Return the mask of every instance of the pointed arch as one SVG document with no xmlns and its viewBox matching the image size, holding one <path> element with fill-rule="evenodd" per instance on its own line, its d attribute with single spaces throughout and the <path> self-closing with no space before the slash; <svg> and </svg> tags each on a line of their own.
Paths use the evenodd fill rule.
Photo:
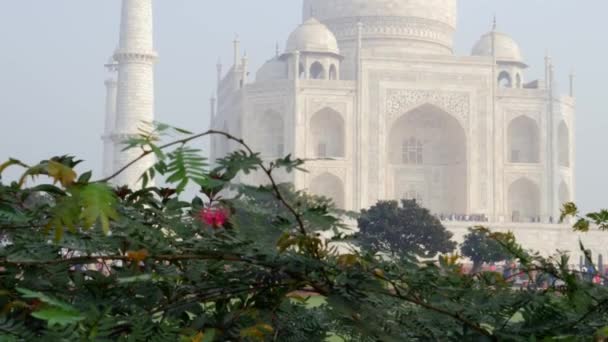
<svg viewBox="0 0 608 342">
<path fill-rule="evenodd" d="M 418 196 L 431 211 L 440 214 L 467 214 L 467 182 L 467 142 L 465 130 L 457 119 L 435 105 L 423 104 L 399 117 L 388 130 L 389 132 L 386 151 L 392 174 L 387 176 L 394 178 L 394 189 L 386 189 L 398 200 L 412 189 L 416 189 Z"/>
<path fill-rule="evenodd" d="M 342 180 L 338 177 L 330 173 L 326 172 L 315 177 L 311 182 L 309 188 L 310 192 L 318 196 L 322 196 L 327 198 L 332 199 L 337 208 L 345 209 L 345 201 L 344 184 Z"/>
<path fill-rule="evenodd" d="M 540 140 L 539 128 L 535 120 L 523 115 L 512 120 L 508 128 L 508 145 L 510 149 L 509 154 L 509 161 L 512 163 L 540 163 Z"/>
<path fill-rule="evenodd" d="M 312 157 L 321 158 L 345 158 L 345 124 L 342 115 L 338 112 L 328 107 L 325 107 L 314 114 L 310 120 L 309 153 Z"/>
<path fill-rule="evenodd" d="M 529 179 L 524 177 L 517 180 L 510 185 L 508 195 L 509 210 L 510 216 L 512 222 L 540 222 L 540 190 L 539 185 Z"/>
<path fill-rule="evenodd" d="M 285 144 L 284 139 L 284 121 L 282 115 L 276 111 L 270 109 L 263 112 L 255 114 L 252 118 L 250 124 L 252 128 L 251 132 L 252 132 L 251 140 L 254 151 L 259 152 L 264 157 L 279 157 L 283 156 L 285 152 L 284 149 Z"/>
<path fill-rule="evenodd" d="M 336 80 L 338 79 L 338 75 L 337 68 L 335 64 L 333 64 L 330 66 L 329 73 L 329 79 L 332 80 Z"/>
<path fill-rule="evenodd" d="M 499 74 L 497 82 L 498 82 L 499 88 L 512 88 L 513 86 L 513 81 L 511 75 L 506 71 L 501 71 Z"/>
<path fill-rule="evenodd" d="M 570 159 L 571 159 L 570 154 L 570 135 L 569 130 L 567 125 L 562 121 L 558 127 L 558 157 L 559 165 L 563 167 L 570 167 L 571 164 Z"/>
<path fill-rule="evenodd" d="M 309 71 L 310 79 L 312 79 L 321 80 L 326 78 L 326 74 L 324 66 L 319 62 L 317 61 L 313 63 L 312 63 L 310 67 L 310 73 Z"/>
</svg>

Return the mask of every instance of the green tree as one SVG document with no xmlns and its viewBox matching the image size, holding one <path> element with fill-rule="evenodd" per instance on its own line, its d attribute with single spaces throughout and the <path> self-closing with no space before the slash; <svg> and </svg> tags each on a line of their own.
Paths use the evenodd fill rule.
<svg viewBox="0 0 608 342">
<path fill-rule="evenodd" d="M 398 201 L 381 201 L 369 209 L 362 211 L 358 220 L 360 244 L 366 250 L 387 252 L 392 255 L 405 254 L 412 254 L 428 258 L 434 257 L 439 253 L 449 253 L 455 249 L 456 243 L 451 240 L 453 234 L 446 229 L 437 218 L 432 215 L 428 210 L 419 206 L 415 200 L 402 200 L 400 206 Z"/>
<path fill-rule="evenodd" d="M 478 273 L 484 263 L 499 262 L 512 258 L 512 255 L 498 242 L 494 239 L 490 239 L 488 231 L 480 230 L 470 229 L 463 242 L 460 247 L 462 255 L 473 261 L 473 266 L 472 273 Z"/>
</svg>

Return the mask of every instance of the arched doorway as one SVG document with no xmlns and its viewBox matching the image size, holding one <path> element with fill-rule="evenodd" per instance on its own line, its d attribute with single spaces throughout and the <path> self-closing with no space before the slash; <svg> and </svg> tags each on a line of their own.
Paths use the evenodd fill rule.
<svg viewBox="0 0 608 342">
<path fill-rule="evenodd" d="M 388 157 L 390 165 L 390 175 L 394 180 L 394 186 L 387 190 L 397 201 L 407 196 L 413 196 L 427 208 L 437 214 L 467 214 L 467 159 L 466 136 L 465 131 L 457 119 L 435 106 L 427 104 L 414 109 L 400 117 L 391 127 L 388 142 Z"/>
<path fill-rule="evenodd" d="M 344 121 L 340 113 L 330 108 L 325 107 L 313 115 L 310 122 L 309 151 L 310 156 L 318 158 L 345 158 L 345 132 Z"/>
<path fill-rule="evenodd" d="M 509 153 L 509 161 L 512 163 L 540 163 L 540 154 L 539 131 L 537 123 L 531 118 L 524 116 L 520 116 L 510 122 L 508 132 L 509 141 L 508 145 L 510 150 Z"/>
<path fill-rule="evenodd" d="M 512 222 L 540 222 L 540 190 L 537 184 L 526 178 L 521 178 L 510 185 L 509 190 L 509 209 L 510 217 Z"/>
<path fill-rule="evenodd" d="M 558 157 L 559 165 L 563 167 L 570 167 L 570 143 L 569 130 L 565 123 L 561 122 L 558 128 Z"/>
<path fill-rule="evenodd" d="M 332 80 L 336 80 L 338 79 L 338 75 L 336 66 L 333 63 L 330 67 L 329 72 L 329 79 Z"/>
<path fill-rule="evenodd" d="M 285 154 L 284 147 L 284 122 L 282 116 L 274 110 L 268 110 L 264 112 L 254 115 L 250 124 L 253 129 L 249 132 L 253 133 L 250 137 L 253 151 L 261 153 L 262 157 L 280 157 Z"/>
<path fill-rule="evenodd" d="M 503 71 L 499 73 L 498 80 L 499 88 L 512 88 L 513 86 L 513 84 L 511 76 L 508 72 L 504 71 Z"/>
<path fill-rule="evenodd" d="M 319 62 L 314 62 L 310 67 L 310 72 L 309 72 L 311 80 L 312 79 L 320 80 L 326 78 L 326 75 L 324 66 Z"/>
<path fill-rule="evenodd" d="M 345 202 L 344 185 L 341 179 L 334 175 L 329 173 L 324 173 L 312 179 L 309 189 L 311 193 L 316 195 L 325 197 L 333 200 L 337 208 L 345 209 Z"/>
</svg>

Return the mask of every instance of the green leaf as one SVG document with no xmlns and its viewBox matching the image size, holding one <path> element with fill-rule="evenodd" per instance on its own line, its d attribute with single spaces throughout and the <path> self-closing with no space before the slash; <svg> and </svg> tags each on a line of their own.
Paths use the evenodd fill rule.
<svg viewBox="0 0 608 342">
<path fill-rule="evenodd" d="M 575 223 L 573 227 L 575 231 L 582 232 L 588 232 L 590 228 L 590 223 L 588 220 L 581 218 Z"/>
<path fill-rule="evenodd" d="M 36 299 L 45 304 L 41 309 L 32 313 L 32 316 L 41 320 L 47 321 L 49 325 L 67 325 L 86 319 L 75 308 L 68 304 L 43 293 L 22 288 L 17 288 L 17 291 L 21 293 L 23 298 L 32 299 Z"/>
<path fill-rule="evenodd" d="M 53 229 L 55 234 L 55 241 L 57 242 L 61 240 L 65 228 L 67 228 L 71 231 L 76 232 L 76 223 L 81 212 L 78 196 L 63 196 L 58 199 L 56 205 L 51 210 L 51 217 L 46 226 L 48 230 Z"/>
<path fill-rule="evenodd" d="M 599 337 L 604 338 L 608 338 L 608 326 L 601 328 L 596 332 L 596 336 Z"/>
<path fill-rule="evenodd" d="M 592 213 L 588 214 L 587 217 L 588 218 L 593 221 L 594 224 L 598 226 L 600 230 L 608 230 L 608 210 L 601 210 L 600 212 Z"/>
<path fill-rule="evenodd" d="M 31 188 L 32 191 L 37 192 L 44 192 L 50 194 L 62 196 L 66 196 L 66 192 L 59 188 L 55 186 L 48 184 L 42 184 Z"/>
<path fill-rule="evenodd" d="M 0 165 L 0 176 L 8 167 L 16 165 L 21 166 L 26 168 L 29 167 L 20 161 L 12 158 L 8 160 L 8 161 L 1 164 Z"/>
<path fill-rule="evenodd" d="M 575 203 L 570 202 L 565 204 L 564 203 L 561 211 L 560 222 L 562 222 L 568 217 L 573 217 L 577 215 L 578 213 L 578 209 Z"/>
<path fill-rule="evenodd" d="M 206 329 L 203 336 L 202 342 L 211 342 L 215 341 L 216 333 L 217 333 L 215 329 Z"/>
<path fill-rule="evenodd" d="M 81 215 L 84 223 L 85 228 L 89 228 L 93 226 L 99 220 L 104 233 L 108 235 L 110 228 L 110 220 L 115 220 L 119 217 L 115 207 L 117 200 L 113 191 L 106 184 L 92 183 L 94 184 L 89 184 L 83 188 L 80 194 L 81 200 L 82 200 L 83 210 Z"/>
<path fill-rule="evenodd" d="M 78 183 L 88 183 L 90 180 L 92 176 L 92 171 L 90 171 L 83 173 L 78 179 Z"/>
<path fill-rule="evenodd" d="M 183 191 L 191 180 L 196 183 L 202 183 L 206 177 L 206 168 L 208 165 L 205 158 L 202 155 L 202 151 L 197 149 L 193 149 L 185 147 L 181 147 L 168 154 L 169 162 L 166 171 L 169 175 L 166 180 L 168 183 L 177 184 L 176 188 L 178 193 Z"/>
<path fill-rule="evenodd" d="M 24 185 L 28 177 L 30 177 L 34 180 L 36 176 L 43 175 L 48 175 L 48 166 L 46 163 L 42 163 L 31 167 L 24 172 L 20 178 L 18 182 L 18 183 L 20 187 Z"/>
<path fill-rule="evenodd" d="M 41 309 L 32 313 L 31 316 L 41 320 L 47 321 L 50 326 L 57 325 L 64 326 L 72 324 L 81 321 L 85 319 L 78 311 L 74 310 L 67 310 L 62 308 L 49 306 Z"/>
<path fill-rule="evenodd" d="M 251 154 L 244 151 L 235 151 L 224 158 L 219 160 L 218 162 L 221 166 L 227 170 L 226 175 L 231 174 L 235 176 L 240 172 L 248 174 L 259 169 L 263 162 L 260 157 L 259 153 Z"/>
<path fill-rule="evenodd" d="M 28 289 L 22 288 L 16 288 L 17 291 L 22 294 L 22 298 L 33 299 L 37 299 L 44 303 L 54 307 L 60 308 L 66 310 L 74 310 L 74 308 L 70 305 L 38 291 L 33 291 Z"/>
<path fill-rule="evenodd" d="M 53 178 L 55 182 L 61 182 L 62 186 L 67 187 L 73 184 L 76 179 L 77 175 L 75 171 L 70 167 L 61 163 L 54 161 L 49 161 L 47 169 L 48 169 L 48 175 Z"/>
<path fill-rule="evenodd" d="M 292 159 L 292 157 L 293 156 L 289 155 L 284 158 L 278 159 L 274 161 L 274 164 L 276 168 L 281 168 L 285 169 L 288 173 L 290 173 L 294 170 L 303 171 L 301 172 L 306 172 L 308 171 L 301 167 L 304 165 L 304 161 L 300 159 Z"/>
</svg>

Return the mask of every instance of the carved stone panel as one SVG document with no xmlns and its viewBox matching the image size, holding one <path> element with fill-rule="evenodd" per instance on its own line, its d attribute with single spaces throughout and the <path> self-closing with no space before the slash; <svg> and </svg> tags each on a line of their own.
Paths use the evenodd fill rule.
<svg viewBox="0 0 608 342">
<path fill-rule="evenodd" d="M 466 123 L 470 112 L 470 95 L 465 92 L 449 92 L 428 90 L 412 89 L 392 89 L 387 92 L 386 106 L 387 112 L 387 119 L 389 122 L 395 119 L 399 116 L 413 109 L 417 106 L 425 104 L 431 104 L 440 108 L 450 114 L 455 116 L 460 122 Z"/>
</svg>

